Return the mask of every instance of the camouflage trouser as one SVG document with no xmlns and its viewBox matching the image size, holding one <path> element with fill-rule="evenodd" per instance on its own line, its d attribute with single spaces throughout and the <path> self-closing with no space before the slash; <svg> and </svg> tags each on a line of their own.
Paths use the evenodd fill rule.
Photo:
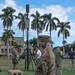
<svg viewBox="0 0 75 75">
<path fill-rule="evenodd" d="M 56 75 L 62 75 L 62 64 L 58 65 L 56 65 Z"/>
<path fill-rule="evenodd" d="M 13 69 L 17 69 L 18 67 L 18 62 L 13 60 L 12 59 Z"/>
<path fill-rule="evenodd" d="M 74 70 L 74 60 L 72 59 L 69 60 L 69 66 L 70 64 L 69 68 L 70 70 Z"/>
</svg>

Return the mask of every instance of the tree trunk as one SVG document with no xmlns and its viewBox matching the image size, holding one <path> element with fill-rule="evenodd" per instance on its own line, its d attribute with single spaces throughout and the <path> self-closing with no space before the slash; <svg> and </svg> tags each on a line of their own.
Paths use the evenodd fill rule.
<svg viewBox="0 0 75 75">
<path fill-rule="evenodd" d="M 7 56 L 9 60 L 9 39 L 7 39 Z"/>
<path fill-rule="evenodd" d="M 51 46 L 52 48 L 52 43 L 51 32 L 51 26 L 50 29 L 50 40 Z"/>
<path fill-rule="evenodd" d="M 9 60 L 9 39 L 7 37 L 7 56 Z M 8 29 L 8 23 L 6 21 L 7 31 Z M 7 34 L 7 36 L 8 36 L 8 35 Z"/>
<path fill-rule="evenodd" d="M 39 33 L 37 28 L 37 30 L 37 46 L 38 44 L 38 39 Z"/>
<path fill-rule="evenodd" d="M 63 55 L 65 55 L 65 49 L 64 38 L 64 31 L 63 34 L 63 43 L 62 41 L 63 45 Z"/>
<path fill-rule="evenodd" d="M 23 31 L 23 49 L 24 47 L 24 29 Z"/>
</svg>

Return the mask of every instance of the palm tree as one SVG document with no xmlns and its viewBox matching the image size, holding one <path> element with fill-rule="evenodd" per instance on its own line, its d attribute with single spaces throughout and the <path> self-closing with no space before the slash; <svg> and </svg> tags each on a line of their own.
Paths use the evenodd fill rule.
<svg viewBox="0 0 75 75">
<path fill-rule="evenodd" d="M 17 17 L 16 15 L 15 18 L 20 20 L 18 24 L 18 28 L 23 32 L 23 49 L 24 47 L 24 31 L 26 28 L 26 21 L 25 21 L 27 17 L 27 15 L 22 13 L 19 13 Z"/>
<path fill-rule="evenodd" d="M 7 48 L 8 58 L 9 60 L 9 40 L 10 38 L 14 39 L 14 36 L 12 36 L 16 33 L 14 31 L 10 30 L 8 30 L 4 29 L 3 35 L 1 40 L 4 40 L 2 41 L 7 42 Z"/>
<path fill-rule="evenodd" d="M 53 18 L 51 13 L 47 14 L 44 14 L 44 15 L 40 17 L 43 18 L 43 21 L 45 25 L 46 29 L 47 32 L 49 28 L 51 42 L 52 42 L 51 34 L 52 30 L 56 30 L 56 22 L 55 22 L 56 20 L 58 24 L 59 23 L 59 19 L 55 17 L 54 16 Z"/>
<path fill-rule="evenodd" d="M 3 14 L 0 14 L 0 17 L 3 21 L 3 26 L 5 29 L 6 27 L 8 31 L 8 27 L 9 29 L 12 25 L 13 17 L 13 13 L 16 11 L 11 7 L 7 7 L 2 10 Z"/>
<path fill-rule="evenodd" d="M 31 17 L 33 17 L 33 19 L 31 23 L 31 29 L 36 30 L 37 30 L 37 39 L 39 35 L 39 33 L 41 33 L 44 28 L 43 26 L 43 22 L 41 21 L 41 17 L 39 12 L 37 11 L 36 10 L 36 14 L 31 14 Z"/>
<path fill-rule="evenodd" d="M 70 36 L 69 28 L 70 29 L 71 28 L 69 24 L 71 23 L 69 22 L 62 22 L 58 23 L 57 29 L 58 28 L 59 28 L 58 35 L 59 38 L 60 34 L 64 35 L 63 36 L 63 54 L 65 54 L 64 43 L 65 45 L 64 40 L 65 38 L 66 40 L 68 36 Z"/>
<path fill-rule="evenodd" d="M 3 27 L 7 29 L 8 31 L 10 27 L 11 29 L 13 18 L 13 13 L 16 11 L 11 7 L 7 7 L 3 9 L 2 10 L 3 14 L 0 14 L 0 17 L 3 21 Z M 9 53 L 8 54 L 8 59 L 9 57 Z M 8 38 L 7 41 L 9 41 Z M 7 47 L 8 49 L 10 48 L 8 47 Z M 8 44 L 7 46 L 9 46 Z M 7 51 L 9 52 L 9 50 Z"/>
<path fill-rule="evenodd" d="M 22 29 L 23 35 L 23 44 L 24 42 L 24 31 L 26 28 L 26 22 L 25 22 L 27 15 L 25 14 L 19 13 L 18 16 L 15 16 L 17 20 L 18 18 L 20 20 L 18 24 L 18 27 L 21 31 Z"/>
</svg>

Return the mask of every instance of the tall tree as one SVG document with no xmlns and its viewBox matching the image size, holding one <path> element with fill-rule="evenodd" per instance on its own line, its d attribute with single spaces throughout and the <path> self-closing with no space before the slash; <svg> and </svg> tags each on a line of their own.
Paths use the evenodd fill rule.
<svg viewBox="0 0 75 75">
<path fill-rule="evenodd" d="M 11 28 L 13 20 L 13 14 L 15 11 L 16 10 L 11 7 L 7 7 L 3 9 L 2 8 L 2 12 L 4 13 L 0 14 L 0 17 L 3 21 L 3 27 L 7 29 L 8 30 Z M 7 43 L 7 51 L 9 52 L 9 46 L 8 48 L 9 45 Z M 9 57 L 9 53 L 8 54 L 8 59 Z M 7 41 L 10 41 L 8 39 L 7 39 Z M 6 42 L 8 43 L 10 42 L 8 42 Z"/>
<path fill-rule="evenodd" d="M 66 40 L 68 36 L 70 36 L 69 28 L 70 29 L 71 28 L 69 24 L 71 23 L 69 22 L 62 22 L 58 23 L 58 26 L 57 27 L 59 28 L 58 35 L 59 38 L 60 34 L 64 35 L 63 36 L 63 54 L 65 54 L 65 49 L 64 48 L 65 42 L 64 44 L 65 38 Z"/>
<path fill-rule="evenodd" d="M 31 23 L 31 29 L 36 30 L 37 30 L 37 38 L 38 38 L 40 31 L 41 33 L 44 28 L 43 27 L 43 23 L 41 19 L 40 13 L 37 11 L 36 10 L 36 14 L 31 14 L 31 17 L 33 17 L 33 19 Z"/>
<path fill-rule="evenodd" d="M 18 24 L 19 29 L 23 32 L 23 50 L 24 48 L 24 31 L 26 28 L 26 24 L 27 14 L 19 13 L 18 16 L 15 16 L 17 20 L 18 18 L 20 20 Z M 27 65 L 29 69 L 29 61 L 27 64 Z M 29 57 L 28 55 L 27 58 Z M 28 58 L 28 60 L 29 60 L 29 59 Z M 25 61 L 26 61 L 26 60 L 25 59 Z"/>
<path fill-rule="evenodd" d="M 11 30 L 7 30 L 5 28 L 2 36 L 2 40 L 5 42 L 7 42 L 7 48 L 8 58 L 9 60 L 9 40 L 10 38 L 14 39 L 14 36 L 12 36 L 16 33 L 15 32 Z"/>
<path fill-rule="evenodd" d="M 49 29 L 50 34 L 51 44 L 52 42 L 51 34 L 52 30 L 56 30 L 56 23 L 60 22 L 59 21 L 59 19 L 55 17 L 54 16 L 53 18 L 51 13 L 47 14 L 44 14 L 44 15 L 40 17 L 43 18 L 43 21 L 45 25 L 46 29 L 47 32 Z M 55 22 L 56 21 L 58 22 Z"/>
<path fill-rule="evenodd" d="M 21 31 L 22 29 L 23 35 L 23 45 L 24 43 L 24 31 L 26 28 L 26 24 L 25 20 L 27 16 L 26 14 L 20 13 L 19 12 L 18 16 L 15 16 L 17 20 L 18 18 L 20 20 L 18 24 L 18 27 Z"/>
</svg>

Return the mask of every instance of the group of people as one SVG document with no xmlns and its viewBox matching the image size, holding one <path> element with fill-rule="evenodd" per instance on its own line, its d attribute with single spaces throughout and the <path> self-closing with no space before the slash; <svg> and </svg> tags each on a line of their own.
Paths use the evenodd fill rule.
<svg viewBox="0 0 75 75">
<path fill-rule="evenodd" d="M 36 47 L 36 68 L 35 75 L 62 75 L 62 58 L 63 54 L 60 53 L 61 51 L 60 47 L 58 47 L 54 50 L 51 48 L 50 43 L 46 43 L 44 44 L 42 43 L 37 46 Z M 17 56 L 19 52 L 19 49 L 15 47 L 15 48 L 12 52 L 12 58 L 11 56 L 12 59 L 13 69 L 17 69 L 18 68 L 17 63 L 18 65 L 18 61 Z M 74 58 L 75 52 L 74 54 L 72 47 L 70 52 L 68 52 L 67 56 L 69 57 L 70 61 L 70 66 L 71 64 L 70 69 L 74 69 Z"/>
<path fill-rule="evenodd" d="M 59 47 L 55 49 L 57 50 L 54 50 L 54 53 L 50 45 L 50 43 L 45 43 L 47 44 L 38 44 L 40 45 L 36 47 L 36 51 L 37 49 L 36 54 L 36 70 L 35 75 L 62 75 L 62 58 L 60 54 L 60 48 Z"/>
</svg>

